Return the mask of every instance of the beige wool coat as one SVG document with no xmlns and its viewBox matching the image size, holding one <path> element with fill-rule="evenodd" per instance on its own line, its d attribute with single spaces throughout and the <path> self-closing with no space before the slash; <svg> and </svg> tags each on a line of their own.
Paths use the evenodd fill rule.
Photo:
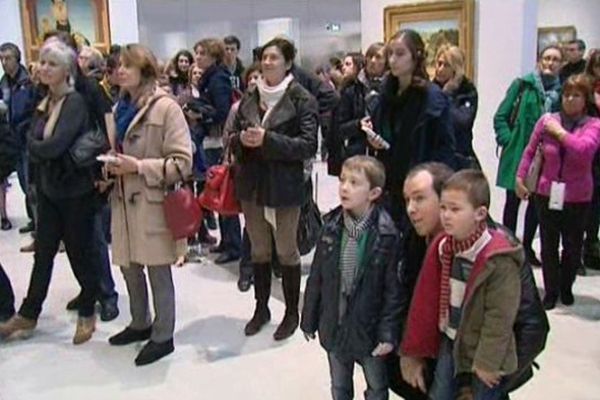
<svg viewBox="0 0 600 400">
<path fill-rule="evenodd" d="M 161 89 L 156 89 L 154 94 L 138 112 L 127 129 L 122 146 L 123 153 L 141 160 L 139 174 L 127 174 L 118 179 L 111 194 L 112 224 L 112 263 L 119 266 L 128 266 L 133 263 L 149 266 L 173 265 L 178 255 L 185 255 L 186 239 L 175 241 L 165 221 L 163 209 L 165 183 L 170 184 L 180 180 L 174 161 L 179 166 L 184 176 L 190 176 L 192 164 L 192 147 L 190 133 L 183 113 L 176 101 Z M 163 173 L 164 159 L 168 159 L 166 167 L 166 177 Z"/>
</svg>

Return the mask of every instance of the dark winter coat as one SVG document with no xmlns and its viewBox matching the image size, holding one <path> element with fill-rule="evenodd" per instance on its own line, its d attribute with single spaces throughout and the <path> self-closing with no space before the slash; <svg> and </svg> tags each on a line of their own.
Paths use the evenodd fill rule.
<svg viewBox="0 0 600 400">
<path fill-rule="evenodd" d="M 456 144 L 457 161 L 460 165 L 456 167 L 469 167 L 468 162 L 469 158 L 476 160 L 472 144 L 473 138 L 473 127 L 477 112 L 478 106 L 478 94 L 476 89 L 471 81 L 464 77 L 459 86 L 455 89 L 446 93 L 450 101 L 450 112 L 452 119 Z M 438 86 L 442 87 L 438 82 L 434 81 Z"/>
<path fill-rule="evenodd" d="M 318 113 L 322 114 L 333 111 L 339 100 L 339 98 L 335 89 L 327 85 L 323 82 L 315 75 L 307 71 L 300 67 L 293 65 L 290 71 L 293 75 L 296 81 L 311 94 L 315 97 L 318 103 Z"/>
<path fill-rule="evenodd" d="M 313 157 L 317 149 L 317 131 L 318 125 L 317 102 L 311 94 L 294 80 L 290 84 L 282 98 L 274 107 L 267 119 L 261 125 L 266 130 L 263 145 L 258 148 L 247 148 L 240 141 L 239 134 L 246 126 L 253 125 L 262 120 L 263 113 L 261 109 L 258 90 L 247 92 L 242 99 L 237 112 L 233 128 L 234 133 L 230 136 L 231 145 L 236 159 L 237 169 L 235 180 L 237 197 L 241 200 L 254 201 L 260 206 L 277 207 L 291 207 L 303 205 L 306 194 L 304 187 L 304 161 Z"/>
<path fill-rule="evenodd" d="M 9 126 L 16 138 L 18 138 L 18 143 L 20 147 L 24 148 L 26 141 L 26 137 L 30 127 L 38 98 L 34 87 L 24 66 L 20 65 L 17 73 L 14 79 L 7 74 L 4 75 L 0 81 L 0 99 L 4 100 L 8 107 L 8 120 Z M 5 92 L 9 94 L 9 98 L 5 100 L 4 95 Z"/>
<path fill-rule="evenodd" d="M 375 222 L 369 229 L 365 257 L 365 264 L 358 267 L 354 290 L 348 302 L 347 310 L 341 321 L 339 317 L 340 285 L 341 275 L 339 265 L 342 235 L 344 227 L 342 210 L 340 206 L 325 217 L 325 224 L 318 242 L 304 296 L 304 307 L 302 312 L 301 329 L 308 334 L 318 332 L 320 342 L 325 350 L 344 356 L 359 359 L 368 357 L 380 341 L 397 345 L 399 336 L 400 302 L 400 287 L 396 274 L 398 234 L 390 216 L 380 206 L 373 210 Z"/>
</svg>

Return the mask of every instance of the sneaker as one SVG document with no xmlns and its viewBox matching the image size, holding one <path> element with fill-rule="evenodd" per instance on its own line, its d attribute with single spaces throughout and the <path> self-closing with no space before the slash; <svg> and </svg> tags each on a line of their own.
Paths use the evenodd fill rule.
<svg viewBox="0 0 600 400">
<path fill-rule="evenodd" d="M 6 231 L 12 229 L 12 224 L 8 218 L 2 218 L 0 222 L 0 229 L 4 231 Z"/>
<path fill-rule="evenodd" d="M 90 340 L 95 330 L 96 317 L 94 315 L 90 317 L 79 317 L 77 323 L 76 327 L 76 331 L 73 338 L 73 344 L 76 345 L 82 344 Z"/>
<path fill-rule="evenodd" d="M 13 315 L 7 322 L 0 324 L 0 335 L 6 339 L 4 340 L 24 339 L 29 338 L 32 334 L 37 324 L 36 320 L 29 319 L 22 316 L 18 314 Z"/>
<path fill-rule="evenodd" d="M 144 346 L 136 358 L 135 361 L 136 366 L 141 366 L 150 364 L 166 356 L 174 351 L 174 346 L 173 339 L 171 339 L 161 343 L 154 342 L 151 340 Z"/>
</svg>

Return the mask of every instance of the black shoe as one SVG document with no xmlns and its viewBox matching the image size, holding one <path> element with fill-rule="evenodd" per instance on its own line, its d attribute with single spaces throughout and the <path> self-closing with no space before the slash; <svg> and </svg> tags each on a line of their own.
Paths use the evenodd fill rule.
<svg viewBox="0 0 600 400">
<path fill-rule="evenodd" d="M 74 311 L 79 310 L 81 304 L 80 295 L 78 295 L 78 296 L 74 298 L 67 303 L 66 308 L 69 311 Z"/>
<path fill-rule="evenodd" d="M 237 286 L 240 292 L 246 292 L 249 290 L 252 285 L 252 276 L 242 276 L 244 275 L 240 276 L 237 282 Z"/>
<path fill-rule="evenodd" d="M 26 225 L 24 226 L 19 229 L 19 233 L 22 234 L 29 233 L 35 231 L 35 226 L 32 220 Z"/>
<path fill-rule="evenodd" d="M 4 231 L 6 231 L 12 229 L 12 224 L 8 218 L 2 218 L 0 222 L 0 229 Z"/>
<path fill-rule="evenodd" d="M 233 254 L 229 252 L 223 252 L 215 259 L 215 263 L 219 265 L 228 263 L 239 260 L 240 256 Z"/>
<path fill-rule="evenodd" d="M 14 311 L 10 312 L 0 312 L 0 323 L 2 323 L 6 322 L 14 315 Z"/>
<path fill-rule="evenodd" d="M 100 319 L 105 322 L 111 321 L 117 318 L 119 314 L 118 306 L 116 301 L 110 300 L 111 301 L 100 302 L 101 304 Z"/>
<path fill-rule="evenodd" d="M 538 259 L 533 249 L 529 248 L 525 248 L 525 255 L 526 259 L 532 267 L 533 266 L 538 267 L 542 265 L 541 261 Z"/>
<path fill-rule="evenodd" d="M 579 276 L 587 276 L 587 274 L 586 267 L 583 265 L 579 265 L 577 269 L 576 274 Z"/>
<path fill-rule="evenodd" d="M 574 296 L 572 292 L 572 288 L 568 287 L 570 288 L 562 288 L 560 294 L 560 299 L 562 304 L 566 306 L 570 306 L 574 304 Z"/>
<path fill-rule="evenodd" d="M 120 346 L 140 341 L 148 340 L 150 338 L 152 331 L 152 327 L 142 330 L 136 330 L 126 327 L 125 329 L 109 338 L 109 342 L 111 345 Z"/>
<path fill-rule="evenodd" d="M 557 300 L 556 296 L 545 295 L 544 299 L 543 300 L 543 305 L 544 309 L 548 311 L 554 309 L 556 305 Z"/>
<path fill-rule="evenodd" d="M 166 356 L 174 351 L 174 347 L 173 338 L 165 342 L 159 343 L 154 342 L 150 341 L 144 346 L 136 358 L 135 361 L 136 366 L 141 366 L 150 364 Z"/>
<path fill-rule="evenodd" d="M 224 246 L 221 245 L 223 244 L 218 244 L 220 245 L 215 246 L 211 248 L 210 248 L 209 252 L 212 253 L 223 253 L 225 250 Z"/>
</svg>

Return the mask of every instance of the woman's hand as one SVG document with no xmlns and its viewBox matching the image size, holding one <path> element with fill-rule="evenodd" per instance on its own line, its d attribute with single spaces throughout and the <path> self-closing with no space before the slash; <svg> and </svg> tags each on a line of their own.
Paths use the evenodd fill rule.
<svg viewBox="0 0 600 400">
<path fill-rule="evenodd" d="M 564 136 L 566 133 L 564 129 L 559 122 L 553 119 L 548 119 L 545 123 L 544 128 L 545 132 L 552 136 L 553 137 L 558 140 L 561 140 L 562 136 Z"/>
<path fill-rule="evenodd" d="M 498 373 L 494 373 L 485 371 L 476 367 L 473 368 L 473 369 L 475 373 L 479 380 L 481 380 L 487 387 L 492 388 L 500 383 L 501 377 L 502 376 Z"/>
<path fill-rule="evenodd" d="M 112 174 L 120 176 L 130 174 L 137 174 L 139 169 L 140 161 L 136 158 L 128 155 L 122 154 L 117 154 L 118 159 L 116 163 L 109 164 L 108 169 Z"/>
<path fill-rule="evenodd" d="M 372 352 L 372 356 L 375 357 L 379 357 L 384 356 L 390 353 L 391 353 L 394 348 L 394 346 L 390 343 L 388 343 L 380 342 Z"/>
<path fill-rule="evenodd" d="M 522 200 L 528 200 L 530 195 L 529 191 L 524 184 L 523 179 L 519 177 L 516 178 L 515 190 L 517 197 L 518 197 Z"/>
<path fill-rule="evenodd" d="M 262 146 L 264 142 L 265 130 L 261 127 L 250 127 L 240 133 L 240 140 L 244 146 L 252 148 L 256 148 Z"/>
<path fill-rule="evenodd" d="M 372 138 L 368 135 L 366 135 L 368 141 L 371 146 L 372 147 L 376 150 L 381 150 L 385 149 L 385 147 L 383 143 L 379 140 L 374 139 Z M 373 125 L 371 120 L 370 117 L 364 117 L 364 118 L 360 120 L 360 124 L 361 130 L 367 129 L 369 130 L 373 130 Z"/>
</svg>

